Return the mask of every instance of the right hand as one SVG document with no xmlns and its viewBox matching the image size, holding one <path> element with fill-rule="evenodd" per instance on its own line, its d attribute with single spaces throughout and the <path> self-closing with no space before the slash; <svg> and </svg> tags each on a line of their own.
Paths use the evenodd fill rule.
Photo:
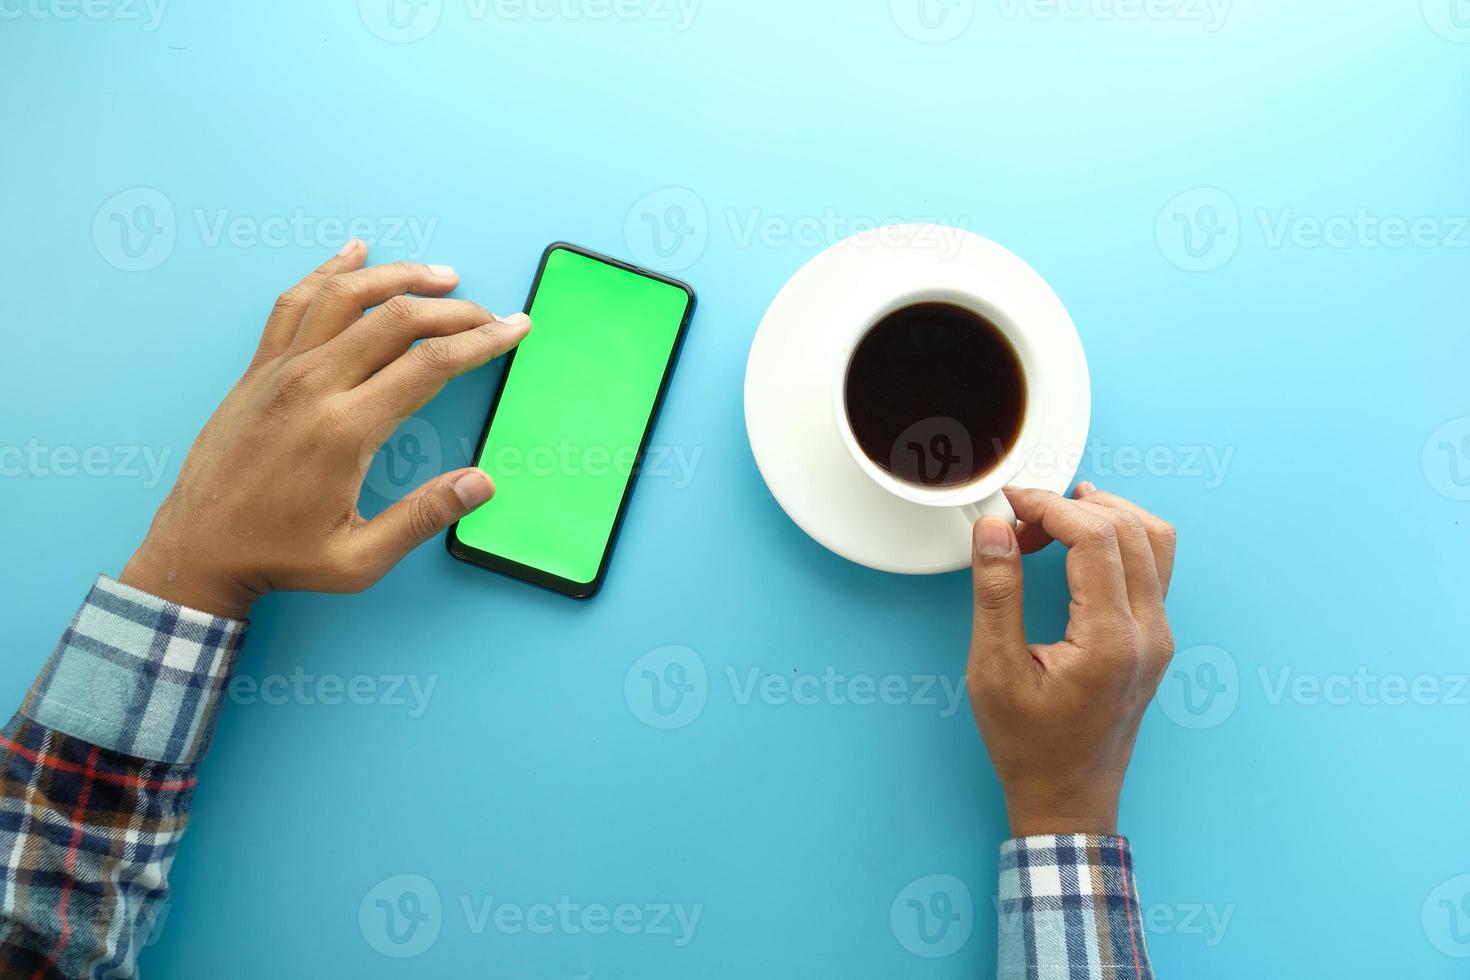
<svg viewBox="0 0 1470 980">
<path fill-rule="evenodd" d="M 1044 491 L 1011 489 L 1006 492 L 1023 526 L 1018 534 L 1004 521 L 986 517 L 975 525 L 973 542 L 974 620 L 967 682 L 974 714 L 1003 789 L 1013 836 L 1078 833 L 1116 835 L 1119 798 L 1141 720 L 1173 655 L 1173 641 L 1164 606 L 1175 558 L 1175 528 L 1136 505 L 1082 483 L 1071 500 Z M 1051 645 L 1028 644 L 1024 633 L 1021 553 L 1043 547 L 1054 538 L 1069 549 L 1066 566 L 1072 604 L 1064 641 Z"/>
</svg>

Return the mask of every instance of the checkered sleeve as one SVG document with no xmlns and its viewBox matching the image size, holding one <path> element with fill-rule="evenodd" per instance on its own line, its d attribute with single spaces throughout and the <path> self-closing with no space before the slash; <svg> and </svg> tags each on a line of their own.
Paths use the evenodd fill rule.
<svg viewBox="0 0 1470 980">
<path fill-rule="evenodd" d="M 246 625 L 184 608 L 103 577 L 97 581 L 16 715 L 0 732 L 0 958 L 0 977 L 103 978 L 136 976 L 135 957 L 165 919 L 167 874 L 186 823 L 199 760 L 205 754 Z"/>
<path fill-rule="evenodd" d="M 1153 974 L 1144 939 L 1142 916 L 1128 841 L 1120 836 L 1052 835 L 1013 839 L 1003 844 L 1000 857 L 998 980 L 1152 980 Z"/>
</svg>

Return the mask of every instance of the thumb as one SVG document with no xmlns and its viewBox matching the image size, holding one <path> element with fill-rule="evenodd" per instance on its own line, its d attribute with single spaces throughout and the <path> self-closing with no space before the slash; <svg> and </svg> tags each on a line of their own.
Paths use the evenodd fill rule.
<svg viewBox="0 0 1470 980">
<path fill-rule="evenodd" d="M 359 533 L 368 553 L 365 561 L 384 574 L 413 549 L 438 534 L 488 501 L 494 495 L 494 485 L 489 476 L 479 469 L 471 467 L 439 476 L 395 503 L 361 528 Z"/>
<path fill-rule="evenodd" d="M 1025 639 L 1021 558 L 1015 533 L 1007 521 L 985 516 L 974 526 L 972 544 L 974 615 L 972 652 L 979 662 L 975 667 L 1006 670 L 1031 658 Z"/>
</svg>

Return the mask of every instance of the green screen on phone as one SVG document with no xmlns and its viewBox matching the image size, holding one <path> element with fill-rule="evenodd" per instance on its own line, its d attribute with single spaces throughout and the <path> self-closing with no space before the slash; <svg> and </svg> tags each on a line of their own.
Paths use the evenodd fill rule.
<svg viewBox="0 0 1470 980">
<path fill-rule="evenodd" d="M 513 356 L 477 465 L 491 476 L 497 489 L 491 501 L 458 523 L 457 540 L 469 547 L 577 584 L 596 581 L 618 521 L 624 498 L 693 298 L 684 288 L 560 246 L 549 250 L 529 308 L 533 328 Z"/>
</svg>

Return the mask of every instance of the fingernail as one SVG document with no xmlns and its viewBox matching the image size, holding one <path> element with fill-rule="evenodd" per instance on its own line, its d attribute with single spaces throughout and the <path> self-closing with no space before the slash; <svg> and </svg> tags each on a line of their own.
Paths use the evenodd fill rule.
<svg viewBox="0 0 1470 980">
<path fill-rule="evenodd" d="M 1078 496 L 1084 496 L 1093 493 L 1097 489 L 1092 482 L 1084 481 L 1077 484 L 1076 490 Z"/>
<path fill-rule="evenodd" d="M 456 272 L 452 267 L 445 265 L 431 264 L 426 267 L 431 276 L 442 279 L 450 279 L 455 278 Z"/>
<path fill-rule="evenodd" d="M 482 472 L 476 471 L 460 476 L 451 487 L 466 511 L 471 511 L 479 507 L 489 500 L 493 494 L 493 487 L 489 478 Z"/>
<path fill-rule="evenodd" d="M 337 254 L 338 257 L 346 256 L 356 251 L 361 244 L 361 240 L 354 238 L 344 244 Z"/>
<path fill-rule="evenodd" d="M 530 318 L 526 313 L 518 312 L 510 315 L 498 318 L 502 324 L 513 327 L 529 326 L 530 322 Z"/>
<path fill-rule="evenodd" d="M 1001 519 L 992 517 L 984 517 L 979 521 L 976 540 L 978 554 L 983 557 L 1004 557 L 1011 554 L 1013 537 L 1009 525 Z"/>
</svg>

